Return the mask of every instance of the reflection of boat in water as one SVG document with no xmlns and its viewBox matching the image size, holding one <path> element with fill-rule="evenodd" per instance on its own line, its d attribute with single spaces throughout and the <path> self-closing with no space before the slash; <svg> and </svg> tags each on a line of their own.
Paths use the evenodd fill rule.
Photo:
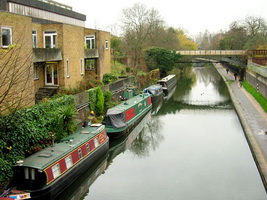
<svg viewBox="0 0 267 200">
<path fill-rule="evenodd" d="M 170 90 L 171 90 L 175 87 L 177 82 L 176 75 L 172 74 L 173 75 L 169 75 L 165 77 L 157 82 L 158 84 L 162 85 L 163 89 L 163 91 L 166 97 L 170 92 Z"/>
<path fill-rule="evenodd" d="M 163 94 L 163 90 L 162 85 L 156 84 L 154 85 L 152 85 L 148 87 L 143 90 L 143 93 L 147 93 L 151 95 L 152 101 L 152 105 L 157 103 L 162 100 L 164 92 Z"/>
<path fill-rule="evenodd" d="M 161 100 L 156 103 L 153 103 L 152 106 L 152 115 L 153 115 L 157 114 L 160 109 L 162 106 L 163 102 L 163 98 Z M 165 98 L 166 98 L 168 97 L 163 97 Z"/>
<path fill-rule="evenodd" d="M 99 159 L 84 173 L 75 181 L 74 181 L 72 185 L 67 188 L 55 199 L 53 200 L 79 200 L 88 193 L 89 193 L 90 189 L 89 190 L 90 187 L 96 180 L 105 170 L 107 166 L 107 161 L 108 153 L 104 155 Z"/>
<path fill-rule="evenodd" d="M 51 147 L 48 147 L 30 156 L 24 160 L 19 162 L 18 165 L 13 167 L 14 175 L 8 187 L 29 192 L 31 197 L 35 199 L 51 199 L 58 195 L 63 189 L 67 187 L 97 160 L 105 153 L 108 151 L 109 144 L 109 140 L 106 134 L 105 126 L 100 124 L 92 124 L 91 126 L 85 127 L 81 132 L 81 130 L 65 138 L 59 143 L 57 143 Z"/>
<path fill-rule="evenodd" d="M 111 139 L 114 138 L 118 138 L 120 137 L 127 132 L 138 123 L 147 112 L 152 108 L 151 98 L 152 97 L 148 94 L 143 93 L 133 97 L 112 108 L 108 109 L 105 119 L 103 120 L 103 124 L 105 124 L 108 135 Z"/>
<path fill-rule="evenodd" d="M 144 117 L 134 128 L 129 134 L 126 134 L 117 140 L 111 141 L 110 143 L 110 147 L 109 154 L 108 163 L 111 163 L 114 158 L 121 153 L 130 148 L 130 147 L 133 142 L 137 137 L 151 121 L 151 111 L 144 116 Z"/>
</svg>

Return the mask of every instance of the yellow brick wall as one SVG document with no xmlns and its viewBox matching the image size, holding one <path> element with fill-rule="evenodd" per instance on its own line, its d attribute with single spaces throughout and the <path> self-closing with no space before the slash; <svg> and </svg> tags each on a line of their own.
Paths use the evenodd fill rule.
<svg viewBox="0 0 267 200">
<path fill-rule="evenodd" d="M 81 60 L 82 58 L 82 63 L 84 66 L 84 37 L 83 33 L 84 28 L 82 27 L 75 26 L 64 24 L 63 27 L 63 62 L 64 68 L 65 86 L 66 88 L 75 87 L 76 87 L 79 82 L 83 79 L 84 75 L 81 75 L 80 64 L 81 66 Z M 66 78 L 67 72 L 67 60 L 69 61 L 70 71 L 70 76 Z"/>
<path fill-rule="evenodd" d="M 8 94 L 4 99 L 0 99 L 0 113 L 8 107 L 12 105 L 12 107 L 24 107 L 29 106 L 34 104 L 34 83 L 33 76 L 32 53 L 32 23 L 31 18 L 9 13 L 4 12 L 0 12 L 0 26 L 6 26 L 12 28 L 12 40 L 13 48 L 9 51 L 0 47 L 0 73 L 1 77 L 0 92 L 0 96 L 9 89 L 6 88 L 11 84 L 11 87 Z M 11 79 L 13 79 L 12 84 L 11 83 Z"/>
</svg>

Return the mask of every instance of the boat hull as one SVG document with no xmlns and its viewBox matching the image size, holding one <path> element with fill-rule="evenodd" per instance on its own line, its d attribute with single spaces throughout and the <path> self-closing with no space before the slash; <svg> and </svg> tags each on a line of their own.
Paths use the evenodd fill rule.
<svg viewBox="0 0 267 200">
<path fill-rule="evenodd" d="M 59 179 L 41 190 L 31 191 L 31 199 L 36 199 L 40 200 L 44 199 L 45 200 L 49 199 L 53 199 L 57 196 L 66 188 L 71 184 L 79 177 L 92 165 L 96 162 L 99 158 L 107 153 L 109 148 L 109 143 L 108 138 L 105 143 L 103 143 L 101 147 L 97 148 L 92 154 L 83 160 L 76 166 L 72 169 L 70 170 L 66 173 Z"/>
</svg>

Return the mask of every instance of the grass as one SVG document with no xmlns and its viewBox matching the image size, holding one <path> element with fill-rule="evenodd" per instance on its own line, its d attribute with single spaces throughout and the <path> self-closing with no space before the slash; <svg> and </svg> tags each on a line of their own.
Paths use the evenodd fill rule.
<svg viewBox="0 0 267 200">
<path fill-rule="evenodd" d="M 246 81 L 243 81 L 242 84 L 245 89 L 252 95 L 261 106 L 264 110 L 266 113 L 267 111 L 267 99 L 259 92 L 252 86 Z"/>
</svg>

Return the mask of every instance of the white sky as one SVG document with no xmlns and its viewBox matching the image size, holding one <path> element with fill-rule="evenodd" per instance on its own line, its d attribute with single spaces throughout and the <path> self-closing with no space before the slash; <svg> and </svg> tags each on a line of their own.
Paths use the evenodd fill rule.
<svg viewBox="0 0 267 200">
<path fill-rule="evenodd" d="M 122 10 L 125 8 L 132 7 L 135 3 L 139 2 L 146 5 L 149 9 L 154 8 L 159 11 L 161 16 L 167 24 L 169 26 L 176 28 L 183 28 L 190 35 L 196 35 L 201 32 L 205 32 L 206 29 L 211 33 L 220 31 L 221 30 L 227 30 L 232 22 L 238 20 L 243 20 L 248 16 L 263 17 L 267 22 L 267 0 L 218 0 L 220 1 L 212 0 L 138 0 L 96 0 L 92 1 L 88 0 L 56 0 L 56 1 L 73 7 L 73 11 L 74 11 L 87 15 L 86 27 L 104 30 L 111 31 L 110 27 L 115 24 L 119 25 L 122 14 Z"/>
</svg>

